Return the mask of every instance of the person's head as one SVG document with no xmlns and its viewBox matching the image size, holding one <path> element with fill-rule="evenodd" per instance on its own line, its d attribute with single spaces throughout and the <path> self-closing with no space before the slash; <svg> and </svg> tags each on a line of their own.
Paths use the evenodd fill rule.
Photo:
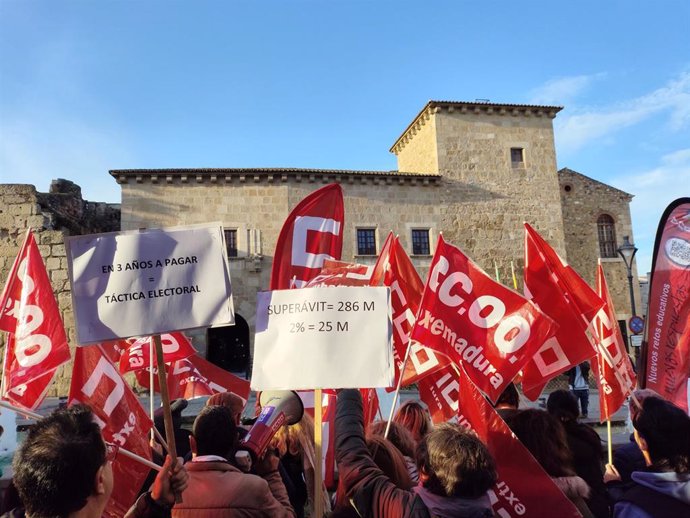
<svg viewBox="0 0 690 518">
<path fill-rule="evenodd" d="M 224 406 L 204 406 L 194 421 L 190 443 L 192 451 L 195 456 L 215 455 L 230 460 L 233 456 L 236 449 L 237 429 L 231 410 Z"/>
<path fill-rule="evenodd" d="M 647 464 L 660 471 L 671 471 L 679 473 L 690 473 L 690 417 L 685 412 L 668 401 L 655 397 L 646 397 L 642 403 L 642 409 L 636 414 L 633 424 L 635 431 L 635 439 L 646 460 Z"/>
<path fill-rule="evenodd" d="M 493 406 L 498 409 L 518 409 L 520 400 L 518 391 L 514 383 L 510 382 L 505 389 L 498 398 L 496 402 Z"/>
<path fill-rule="evenodd" d="M 662 398 L 657 392 L 651 389 L 637 389 L 633 391 L 631 400 L 629 406 L 630 416 L 631 422 L 634 422 L 638 413 L 641 411 L 641 407 L 646 399 L 650 397 Z"/>
<path fill-rule="evenodd" d="M 375 463 L 394 484 L 401 489 L 410 490 L 413 485 L 402 454 L 391 442 L 378 435 L 369 435 L 366 440 L 367 447 Z"/>
<path fill-rule="evenodd" d="M 394 416 L 393 421 L 401 424 L 410 431 L 416 443 L 419 443 L 432 428 L 432 426 L 428 411 L 417 401 L 411 400 L 403 403 Z"/>
<path fill-rule="evenodd" d="M 450 497 L 477 498 L 485 494 L 495 483 L 497 479 L 495 462 L 485 445 L 475 436 L 457 424 L 443 423 L 433 429 L 417 447 L 417 463 L 420 473 L 420 480 L 423 486 L 433 493 L 442 496 Z"/>
<path fill-rule="evenodd" d="M 565 390 L 556 390 L 550 394 L 547 400 L 547 412 L 562 422 L 571 422 L 576 421 L 579 415 L 579 411 L 577 399 L 572 392 Z"/>
<path fill-rule="evenodd" d="M 405 456 L 414 459 L 416 446 L 413 438 L 411 434 L 405 427 L 400 424 L 395 422 L 391 422 L 387 439 Z M 368 438 L 375 435 L 383 437 L 388 423 L 385 421 L 374 421 L 368 427 L 367 432 Z"/>
<path fill-rule="evenodd" d="M 66 516 L 88 506 L 88 516 L 100 516 L 108 501 L 113 487 L 112 465 L 107 459 L 107 449 L 99 428 L 90 409 L 86 406 L 78 405 L 57 410 L 32 426 L 16 454 L 13 463 L 14 475 L 13 480 L 28 514 L 33 517 L 54 516 Z"/>
<path fill-rule="evenodd" d="M 281 458 L 287 454 L 296 456 L 300 456 L 305 448 L 308 448 L 310 452 L 314 452 L 314 424 L 311 416 L 305 412 L 299 422 L 293 425 L 283 425 L 276 433 L 271 444 L 273 448 L 277 450 L 278 454 Z"/>
<path fill-rule="evenodd" d="M 574 474 L 571 466 L 572 462 L 572 456 L 568 446 L 564 427 L 561 422 L 545 411 L 536 409 L 527 409 L 516 413 L 508 423 L 513 432 L 551 477 L 557 477 L 570 476 Z"/>
<path fill-rule="evenodd" d="M 223 392 L 221 393 L 217 393 L 211 396 L 206 402 L 206 406 L 224 406 L 230 408 L 236 425 L 240 425 L 240 421 L 245 405 L 245 401 L 240 397 L 230 392 Z"/>
</svg>

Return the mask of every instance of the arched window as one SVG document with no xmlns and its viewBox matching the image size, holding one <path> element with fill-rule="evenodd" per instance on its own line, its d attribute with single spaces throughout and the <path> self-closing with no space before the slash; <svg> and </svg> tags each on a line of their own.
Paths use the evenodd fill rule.
<svg viewBox="0 0 690 518">
<path fill-rule="evenodd" d="M 599 245 L 600 249 L 600 256 L 603 258 L 613 258 L 617 257 L 616 247 L 615 226 L 614 220 L 611 216 L 604 214 L 599 217 L 597 221 Z"/>
</svg>

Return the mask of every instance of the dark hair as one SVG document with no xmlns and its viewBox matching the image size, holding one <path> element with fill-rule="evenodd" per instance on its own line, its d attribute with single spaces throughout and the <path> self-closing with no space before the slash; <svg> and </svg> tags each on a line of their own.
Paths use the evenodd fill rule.
<svg viewBox="0 0 690 518">
<path fill-rule="evenodd" d="M 419 443 L 432 428 L 430 418 L 426 409 L 418 402 L 413 400 L 409 400 L 402 404 L 394 416 L 393 421 L 401 424 L 410 431 L 415 442 Z"/>
<path fill-rule="evenodd" d="M 518 391 L 514 383 L 510 382 L 506 387 L 499 397 L 494 405 L 495 408 L 501 405 L 505 405 L 515 409 L 519 408 L 519 402 L 520 400 Z"/>
<path fill-rule="evenodd" d="M 399 488 L 406 490 L 410 490 L 413 486 L 405 461 L 401 452 L 389 441 L 378 435 L 371 435 L 366 440 L 367 447 L 375 463 L 391 481 L 394 484 Z"/>
<path fill-rule="evenodd" d="M 571 476 L 575 474 L 572 465 L 572 455 L 567 443 L 565 431 L 562 423 L 545 411 L 536 409 L 527 409 L 516 413 L 509 421 L 509 426 L 518 438 L 551 477 Z"/>
<path fill-rule="evenodd" d="M 434 428 L 417 447 L 417 465 L 428 477 L 423 486 L 436 495 L 451 497 L 478 498 L 494 485 L 497 479 L 495 462 L 485 445 L 476 437 L 457 424 L 443 423 Z"/>
<path fill-rule="evenodd" d="M 57 410 L 32 426 L 14 458 L 13 467 L 14 472 L 13 481 L 29 516 L 66 516 L 84 507 L 95 486 L 95 479 L 99 469 L 106 463 L 106 450 L 99 426 L 95 423 L 91 409 L 83 404 Z"/>
<path fill-rule="evenodd" d="M 679 473 L 690 473 L 690 417 L 685 412 L 668 401 L 655 397 L 647 397 L 642 404 L 642 408 L 636 416 L 633 424 L 639 435 L 646 441 L 650 458 L 652 462 L 652 468 L 658 471 L 671 471 Z"/>
<path fill-rule="evenodd" d="M 230 408 L 223 406 L 204 406 L 194 421 L 192 433 L 196 443 L 196 455 L 215 455 L 223 457 L 230 460 L 236 448 L 237 430 L 233 414 Z"/>
<path fill-rule="evenodd" d="M 578 403 L 576 397 L 569 391 L 560 389 L 555 391 L 550 394 L 547 400 L 547 412 L 563 422 L 568 421 L 576 421 L 579 415 Z"/>
<path fill-rule="evenodd" d="M 402 425 L 391 421 L 387 438 L 403 455 L 414 459 L 416 446 L 413 438 L 410 432 Z M 377 421 L 371 423 L 367 430 L 367 436 L 370 437 L 374 435 L 383 437 L 387 425 L 387 421 Z"/>
</svg>

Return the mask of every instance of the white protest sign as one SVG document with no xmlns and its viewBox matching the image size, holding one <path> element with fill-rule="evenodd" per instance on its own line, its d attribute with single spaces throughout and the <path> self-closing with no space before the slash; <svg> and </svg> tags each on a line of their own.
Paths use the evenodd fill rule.
<svg viewBox="0 0 690 518">
<path fill-rule="evenodd" d="M 384 287 L 325 287 L 274 291 L 258 293 L 255 344 L 251 388 L 257 390 L 390 387 L 393 382 L 392 330 L 389 288 Z"/>
<path fill-rule="evenodd" d="M 66 238 L 66 245 L 78 344 L 85 344 L 135 336 L 145 336 L 179 330 L 235 323 L 229 272 L 222 229 L 219 224 L 108 233 Z"/>
</svg>

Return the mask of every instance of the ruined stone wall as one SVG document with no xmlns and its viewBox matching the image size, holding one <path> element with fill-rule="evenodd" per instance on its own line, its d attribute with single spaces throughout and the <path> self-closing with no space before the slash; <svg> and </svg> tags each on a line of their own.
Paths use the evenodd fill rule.
<svg viewBox="0 0 690 518">
<path fill-rule="evenodd" d="M 56 185 L 54 193 L 39 193 L 33 185 L 0 184 L 0 280 L 3 286 L 26 235 L 27 228 L 31 227 L 46 267 L 65 327 L 69 344 L 72 349 L 76 346 L 76 336 L 64 241 L 65 234 L 86 233 L 117 230 L 119 226 L 119 211 L 117 206 L 84 201 L 81 197 L 81 190 L 69 181 L 69 192 L 62 192 Z M 55 382 L 49 390 L 48 396 L 66 395 L 69 390 L 71 363 L 60 368 Z M 0 344 L 4 347 L 5 333 L 0 333 Z"/>
<path fill-rule="evenodd" d="M 592 287 L 596 287 L 596 267 L 600 254 L 597 221 L 600 215 L 607 214 L 614 219 L 617 246 L 621 245 L 625 235 L 630 236 L 630 242 L 634 243 L 629 203 L 633 196 L 568 169 L 562 169 L 559 173 L 560 194 L 563 216 L 568 262 Z M 632 316 L 626 266 L 621 257 L 601 259 L 618 320 L 628 319 Z M 637 313 L 641 314 L 642 310 L 637 267 L 633 261 L 633 286 Z"/>
</svg>

